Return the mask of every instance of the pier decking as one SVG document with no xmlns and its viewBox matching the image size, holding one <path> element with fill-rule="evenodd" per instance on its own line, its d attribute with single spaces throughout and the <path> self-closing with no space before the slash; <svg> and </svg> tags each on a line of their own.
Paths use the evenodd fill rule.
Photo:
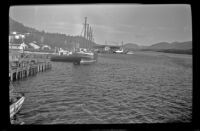
<svg viewBox="0 0 200 131">
<path fill-rule="evenodd" d="M 21 66 L 17 67 L 10 67 L 9 70 L 9 77 L 10 81 L 14 81 L 22 79 L 26 77 L 35 75 L 39 72 L 41 72 L 51 69 L 51 63 L 46 61 L 44 62 L 39 62 L 32 64 L 31 63 L 25 64 L 23 63 Z"/>
</svg>

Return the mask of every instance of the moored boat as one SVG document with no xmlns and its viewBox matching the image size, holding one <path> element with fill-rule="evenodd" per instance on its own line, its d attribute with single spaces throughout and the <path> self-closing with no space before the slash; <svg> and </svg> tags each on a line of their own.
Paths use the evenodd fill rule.
<svg viewBox="0 0 200 131">
<path fill-rule="evenodd" d="M 21 108 L 23 103 L 25 99 L 25 97 L 22 93 L 21 96 L 14 98 L 11 99 L 10 104 L 10 118 L 12 119 L 14 115 L 18 112 L 19 112 L 20 108 Z"/>
<path fill-rule="evenodd" d="M 64 62 L 80 62 L 81 60 L 81 58 L 76 56 L 72 54 L 73 55 L 55 55 L 51 57 L 51 61 Z"/>
<path fill-rule="evenodd" d="M 81 48 L 79 52 L 77 52 L 73 53 L 77 55 L 76 56 L 81 58 L 82 59 L 86 59 L 89 60 L 87 59 L 92 60 L 96 60 L 97 58 L 98 53 L 97 55 L 97 53 L 93 51 L 88 51 L 87 49 L 81 50 Z"/>
<path fill-rule="evenodd" d="M 125 54 L 134 54 L 134 52 L 132 51 L 130 51 Z"/>
<path fill-rule="evenodd" d="M 96 62 L 96 60 L 86 60 L 82 59 L 80 62 L 80 64 L 90 64 Z"/>
<path fill-rule="evenodd" d="M 123 42 L 122 40 L 122 45 L 120 49 L 113 52 L 114 53 L 120 54 L 124 54 L 125 53 L 123 47 Z"/>
<path fill-rule="evenodd" d="M 69 53 L 69 51 L 66 51 L 62 50 L 58 51 L 59 52 L 51 57 L 51 61 L 66 62 L 71 62 L 75 64 L 81 64 L 82 62 L 82 60 L 90 60 L 88 61 L 94 60 L 96 61 L 98 55 L 97 54 L 94 50 L 93 47 L 89 46 L 89 42 L 91 44 L 93 40 L 92 31 L 91 26 L 90 28 L 88 23 L 87 25 L 87 17 L 85 17 L 84 32 L 84 37 L 86 41 L 80 41 L 77 43 L 75 44 L 78 44 L 78 48 L 74 48 L 74 51 Z M 79 48 L 79 43 L 83 45 L 86 44 L 84 45 L 88 48 Z"/>
<path fill-rule="evenodd" d="M 18 120 L 16 115 L 14 115 L 12 119 L 11 117 L 11 122 L 10 120 L 11 124 L 13 124 L 22 125 L 26 123 L 20 120 Z"/>
</svg>

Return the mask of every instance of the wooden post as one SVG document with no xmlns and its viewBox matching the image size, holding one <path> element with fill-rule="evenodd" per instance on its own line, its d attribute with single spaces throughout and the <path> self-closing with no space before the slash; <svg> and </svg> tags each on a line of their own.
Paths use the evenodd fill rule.
<svg viewBox="0 0 200 131">
<path fill-rule="evenodd" d="M 22 79 L 23 70 L 20 70 L 20 79 Z"/>
<path fill-rule="evenodd" d="M 11 69 L 10 76 L 10 80 L 12 83 L 13 79 L 13 73 Z"/>
<path fill-rule="evenodd" d="M 29 74 L 28 73 L 28 68 L 27 66 L 26 72 L 26 76 L 27 78 Z"/>
<path fill-rule="evenodd" d="M 16 81 L 18 78 L 18 69 L 16 72 Z"/>
<path fill-rule="evenodd" d="M 19 81 L 21 78 L 21 71 L 19 71 Z"/>
<path fill-rule="evenodd" d="M 12 72 L 12 76 L 11 74 L 12 77 L 11 80 L 14 81 L 14 72 Z"/>
<path fill-rule="evenodd" d="M 43 73 L 43 64 L 41 62 L 42 71 Z"/>
<path fill-rule="evenodd" d="M 25 77 L 27 77 L 27 69 L 25 69 Z"/>
<path fill-rule="evenodd" d="M 24 75 L 24 70 L 22 68 L 22 80 Z"/>
<path fill-rule="evenodd" d="M 11 70 L 11 83 L 13 80 L 13 72 Z"/>
<path fill-rule="evenodd" d="M 29 68 L 29 76 L 31 76 L 32 75 L 31 68 Z"/>
</svg>

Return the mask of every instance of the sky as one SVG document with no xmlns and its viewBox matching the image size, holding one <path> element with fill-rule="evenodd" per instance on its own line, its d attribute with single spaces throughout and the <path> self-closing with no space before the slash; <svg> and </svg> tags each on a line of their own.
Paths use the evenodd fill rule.
<svg viewBox="0 0 200 131">
<path fill-rule="evenodd" d="M 165 4 L 157 5 L 149 4 L 151 5 L 133 4 L 71 4 L 65 5 L 41 5 L 14 6 L 10 7 L 9 16 L 15 20 L 25 25 L 36 29 L 41 31 L 50 32 L 60 33 L 68 35 L 81 35 L 82 29 L 83 29 L 84 17 L 87 17 L 87 20 L 93 30 L 94 39 L 97 44 L 105 44 L 105 40 L 110 45 L 121 45 L 121 42 L 126 43 L 134 43 L 140 45 L 146 46 L 154 44 L 160 42 L 173 42 L 177 41 L 179 42 L 188 41 L 192 40 L 192 29 L 191 10 L 190 5 L 184 4 Z"/>
</svg>

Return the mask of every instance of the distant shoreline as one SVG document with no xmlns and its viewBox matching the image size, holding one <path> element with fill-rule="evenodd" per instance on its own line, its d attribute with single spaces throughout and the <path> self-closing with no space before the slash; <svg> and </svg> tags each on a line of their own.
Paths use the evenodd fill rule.
<svg viewBox="0 0 200 131">
<path fill-rule="evenodd" d="M 143 49 L 140 51 L 148 51 L 161 52 L 166 53 L 179 54 L 185 54 L 192 55 L 192 49 L 187 50 L 183 50 L 169 49 L 155 50 Z"/>
<path fill-rule="evenodd" d="M 191 59 L 192 57 L 192 55 L 191 54 L 187 54 L 173 53 L 162 52 L 149 50 L 141 51 L 143 50 L 136 50 L 132 52 L 134 53 L 130 55 L 126 54 L 121 54 L 105 53 L 100 53 L 99 57 L 100 56 L 111 56 L 109 55 L 114 56 L 112 55 L 117 56 L 127 56 L 132 57 L 132 56 L 134 57 L 139 55 L 140 56 L 145 56 L 154 57 L 158 57 L 162 56 L 162 57 L 164 56 L 169 57 L 182 58 L 186 58 Z"/>
</svg>

